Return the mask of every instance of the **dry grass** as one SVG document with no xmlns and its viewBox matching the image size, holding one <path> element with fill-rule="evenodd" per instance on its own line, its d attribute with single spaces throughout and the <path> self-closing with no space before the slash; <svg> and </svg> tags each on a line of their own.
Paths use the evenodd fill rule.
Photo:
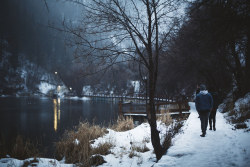
<svg viewBox="0 0 250 167">
<path fill-rule="evenodd" d="M 161 110 L 161 114 L 157 116 L 157 121 L 161 121 L 163 123 L 167 126 L 170 126 L 168 125 L 172 124 L 173 121 L 171 115 L 170 117 L 170 113 L 167 111 L 168 112 L 162 111 Z"/>
<path fill-rule="evenodd" d="M 67 131 L 64 135 L 63 139 L 60 141 L 56 143 L 56 153 L 58 160 L 65 156 L 66 162 L 66 163 L 70 163 L 79 164 L 82 166 L 91 166 L 93 162 L 93 160 L 91 160 L 92 155 L 98 153 L 103 153 L 103 152 L 107 153 L 107 151 L 110 147 L 110 145 L 106 144 L 102 145 L 98 148 L 92 149 L 90 145 L 91 141 L 103 135 L 108 131 L 104 128 L 99 127 L 101 126 L 91 125 L 87 122 L 82 122 L 84 123 L 80 123 L 76 131 L 72 130 L 73 131 Z"/>
<path fill-rule="evenodd" d="M 129 155 L 129 158 L 133 158 L 135 156 L 139 157 L 140 156 L 136 153 L 139 152 L 143 153 L 151 150 L 145 145 L 147 144 L 143 144 L 140 146 L 136 146 L 132 145 L 131 148 Z"/>
<path fill-rule="evenodd" d="M 145 142 L 144 144 L 141 145 L 143 146 L 134 146 L 133 145 L 132 150 L 143 153 L 151 150 L 146 146 Z"/>
<path fill-rule="evenodd" d="M 39 156 L 40 154 L 38 147 L 38 144 L 30 141 L 30 140 L 19 135 L 13 140 L 7 141 L 1 134 L 0 137 L 0 158 L 5 158 L 7 154 L 14 158 L 21 159 L 25 159 L 36 156 Z"/>
<path fill-rule="evenodd" d="M 30 140 L 26 139 L 25 139 L 21 136 L 17 136 L 17 139 L 16 137 L 15 143 L 12 149 L 11 148 L 10 156 L 18 159 L 26 159 L 30 157 L 39 156 L 39 152 L 36 145 L 30 142 Z"/>
<path fill-rule="evenodd" d="M 106 143 L 102 143 L 97 146 L 97 147 L 92 149 L 92 155 L 98 154 L 103 155 L 107 155 L 111 153 L 110 150 L 111 147 L 113 147 L 113 144 L 110 142 L 104 142 Z"/>
<path fill-rule="evenodd" d="M 130 142 L 131 146 L 130 149 L 129 158 L 133 158 L 135 156 L 139 157 L 139 154 L 137 154 L 138 152 L 143 153 L 151 150 L 146 146 L 147 145 L 145 144 L 150 142 L 149 139 L 144 138 L 142 141 L 143 142 L 138 143 Z"/>
<path fill-rule="evenodd" d="M 137 153 L 133 150 L 131 150 L 131 152 L 129 154 L 129 158 L 133 158 L 134 157 L 139 155 L 137 154 L 135 154 Z"/>
<path fill-rule="evenodd" d="M 130 130 L 134 128 L 133 118 L 131 117 L 120 117 L 122 116 L 118 117 L 117 122 L 113 125 L 111 126 L 111 130 L 112 129 L 119 132 Z"/>
</svg>

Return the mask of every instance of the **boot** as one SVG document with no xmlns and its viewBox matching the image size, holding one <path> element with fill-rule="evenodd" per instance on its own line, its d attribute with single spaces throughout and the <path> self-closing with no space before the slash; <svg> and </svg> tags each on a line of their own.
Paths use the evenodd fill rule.
<svg viewBox="0 0 250 167">
<path fill-rule="evenodd" d="M 216 131 L 215 125 L 213 128 L 214 131 Z M 211 130 L 212 130 L 212 129 L 211 128 Z"/>
<path fill-rule="evenodd" d="M 212 126 L 210 126 L 209 130 L 212 130 Z"/>
<path fill-rule="evenodd" d="M 199 136 L 204 137 L 205 137 L 206 133 L 203 133 Z"/>
</svg>

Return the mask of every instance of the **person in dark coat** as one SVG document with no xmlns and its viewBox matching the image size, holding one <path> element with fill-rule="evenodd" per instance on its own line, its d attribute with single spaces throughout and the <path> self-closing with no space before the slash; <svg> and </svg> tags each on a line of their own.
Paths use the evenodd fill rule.
<svg viewBox="0 0 250 167">
<path fill-rule="evenodd" d="M 198 112 L 200 117 L 201 125 L 202 134 L 199 136 L 204 137 L 205 137 L 208 124 L 209 115 L 211 110 L 212 110 L 213 106 L 213 99 L 210 93 L 206 90 L 206 86 L 203 84 L 201 84 L 200 87 L 200 92 L 196 97 L 195 103 L 196 109 Z"/>
<path fill-rule="evenodd" d="M 210 127 L 209 130 L 212 130 L 212 126 L 214 131 L 216 131 L 216 112 L 219 104 L 218 99 L 218 93 L 216 92 L 212 92 L 211 94 L 213 98 L 213 107 L 210 114 L 209 119 L 209 123 Z"/>
<path fill-rule="evenodd" d="M 195 99 L 195 101 L 197 96 L 200 92 L 200 85 L 198 83 L 196 91 Z M 199 112 L 198 110 L 198 114 L 200 115 Z M 199 116 L 198 116 L 199 119 L 201 117 Z"/>
</svg>

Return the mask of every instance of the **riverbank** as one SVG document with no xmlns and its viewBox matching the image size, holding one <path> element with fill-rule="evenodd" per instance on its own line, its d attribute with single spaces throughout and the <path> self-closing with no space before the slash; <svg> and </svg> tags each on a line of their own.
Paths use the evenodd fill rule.
<svg viewBox="0 0 250 167">
<path fill-rule="evenodd" d="M 114 122 L 117 118 L 118 114 L 118 103 L 107 101 L 99 101 L 89 100 L 85 98 L 61 99 L 54 99 L 43 97 L 12 97 L 0 97 L 0 158 L 3 149 L 8 151 L 15 145 L 17 137 L 21 136 L 25 141 L 29 139 L 32 143 L 37 144 L 40 151 L 43 157 L 54 157 L 54 143 L 60 139 L 66 130 L 71 130 L 82 121 L 94 122 L 98 125 L 108 126 L 110 122 Z"/>
<path fill-rule="evenodd" d="M 178 167 L 195 166 L 209 167 L 212 166 L 216 167 L 223 166 L 229 167 L 233 166 L 240 167 L 246 167 L 250 162 L 250 142 L 249 144 L 250 133 L 242 129 L 236 129 L 226 121 L 223 114 L 219 112 L 217 114 L 217 131 L 207 131 L 207 135 L 204 139 L 200 137 L 200 123 L 197 112 L 194 107 L 194 103 L 191 103 L 191 113 L 178 135 L 173 138 L 172 146 L 161 159 L 159 162 L 157 162 L 152 149 L 152 145 L 149 137 L 150 135 L 150 128 L 148 124 L 144 123 L 131 130 L 123 132 L 119 132 L 109 129 L 107 134 L 95 140 L 91 145 L 93 147 L 105 141 L 111 141 L 115 146 L 111 148 L 109 155 L 104 155 L 103 159 L 107 162 L 99 166 L 118 166 L 122 167 L 133 166 L 146 166 L 144 167 L 152 166 L 156 167 L 165 166 L 174 166 Z M 68 167 L 75 166 L 72 164 L 65 164 L 65 160 L 59 161 L 52 159 L 39 159 L 38 162 L 33 162 L 40 167 L 45 166 Z M 26 160 L 22 161 L 11 158 L 0 159 L 0 166 L 6 167 L 9 165 L 21 166 Z M 145 152 L 138 152 L 138 149 L 132 149 L 139 145 L 145 145 L 150 150 Z M 163 132 L 167 132 L 167 127 L 158 123 L 158 127 L 160 131 L 160 135 L 164 136 Z M 246 123 L 250 126 L 250 120 Z M 135 156 L 130 157 L 131 154 Z"/>
<path fill-rule="evenodd" d="M 59 150 L 61 154 L 61 158 L 64 157 L 62 161 L 47 159 L 34 158 L 30 158 L 23 160 L 19 160 L 12 158 L 4 158 L 0 160 L 0 165 L 6 167 L 10 164 L 14 164 L 17 166 L 21 166 L 26 163 L 27 164 L 35 164 L 39 166 L 47 165 L 51 166 L 52 163 L 58 166 L 70 166 L 64 162 L 68 162 L 66 163 L 75 162 L 70 165 L 77 164 L 84 164 L 86 161 L 86 159 L 79 159 L 79 153 L 81 157 L 87 155 L 88 155 L 88 159 L 92 164 L 96 165 L 104 163 L 103 165 L 108 164 L 112 162 L 111 165 L 123 163 L 126 166 L 132 163 L 135 165 L 146 164 L 150 165 L 154 164 L 156 160 L 151 142 L 150 131 L 150 127 L 148 123 L 144 123 L 134 128 L 128 125 L 133 124 L 133 120 L 129 119 L 124 121 L 118 120 L 117 125 L 111 127 L 104 131 L 99 128 L 95 126 L 90 126 L 86 123 L 82 123 L 78 126 L 78 130 L 69 132 L 58 142 L 59 146 Z M 162 144 L 165 143 L 165 146 L 169 147 L 171 142 L 172 135 L 176 134 L 182 125 L 183 121 L 173 121 L 169 115 L 165 119 L 161 119 L 157 122 L 161 140 Z M 102 132 L 102 135 L 99 136 L 97 132 Z M 98 136 L 93 140 L 91 136 Z M 86 143 L 85 139 L 89 139 Z M 89 149 L 90 152 L 85 151 Z"/>
</svg>

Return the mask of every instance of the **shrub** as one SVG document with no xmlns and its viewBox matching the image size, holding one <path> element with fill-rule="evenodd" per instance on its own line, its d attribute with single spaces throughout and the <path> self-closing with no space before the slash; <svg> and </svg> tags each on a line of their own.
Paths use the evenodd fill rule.
<svg viewBox="0 0 250 167">
<path fill-rule="evenodd" d="M 246 129 L 247 127 L 248 126 L 244 123 L 237 123 L 235 126 L 236 129 Z"/>
<path fill-rule="evenodd" d="M 185 117 L 184 117 L 178 120 L 175 121 L 177 122 L 172 123 L 171 127 L 170 127 L 165 135 L 162 145 L 163 145 L 163 149 L 165 153 L 171 145 L 172 139 L 175 135 L 179 133 L 180 130 L 183 125 L 184 121 L 185 120 L 189 117 L 187 116 Z"/>
<path fill-rule="evenodd" d="M 133 118 L 131 117 L 125 117 L 119 116 L 121 117 L 118 117 L 117 121 L 112 127 L 111 125 L 111 129 L 112 129 L 119 132 L 130 130 L 134 128 Z"/>
<path fill-rule="evenodd" d="M 100 165 L 104 163 L 106 163 L 106 162 L 102 156 L 98 155 L 95 155 L 90 158 L 90 162 L 91 166 L 96 166 Z"/>
<path fill-rule="evenodd" d="M 63 136 L 62 140 L 56 143 L 56 157 L 60 159 L 65 156 L 66 162 L 67 163 L 72 163 L 76 164 L 77 163 L 82 165 L 83 166 L 91 166 L 92 161 L 91 160 L 92 154 L 98 152 L 96 148 L 95 147 L 94 152 L 89 143 L 93 140 L 99 137 L 104 135 L 107 132 L 105 128 L 101 128 L 100 126 L 92 125 L 91 125 L 87 122 L 82 122 L 84 123 L 80 123 L 76 131 L 73 131 L 75 130 L 65 132 L 64 136 Z M 105 144 L 105 147 L 103 145 L 102 148 L 98 150 L 104 152 L 108 152 L 104 148 L 108 148 Z"/>
<path fill-rule="evenodd" d="M 224 107 L 222 112 L 227 112 L 227 119 L 230 123 L 234 124 L 235 128 L 238 129 L 242 129 L 247 128 L 247 125 L 245 123 L 246 120 L 250 119 L 250 106 L 247 102 L 247 96 L 250 96 L 248 95 L 247 95 L 243 98 L 239 99 L 235 102 L 231 99 L 227 99 L 227 100 L 224 105 L 226 107 Z"/>
<path fill-rule="evenodd" d="M 239 109 L 239 110 L 237 113 L 236 110 L 234 110 L 230 111 L 228 115 L 233 117 L 231 117 L 231 121 L 234 125 L 235 123 L 235 128 L 238 129 L 244 129 L 248 128 L 246 124 L 245 123 L 246 120 L 250 119 L 250 105 L 248 104 L 240 104 Z"/>
<path fill-rule="evenodd" d="M 248 119 L 250 119 L 250 104 L 241 104 L 239 107 L 239 116 L 240 114 L 239 119 L 243 122 L 244 122 Z"/>
<path fill-rule="evenodd" d="M 150 151 L 150 150 L 146 145 L 146 144 L 141 145 L 143 146 L 132 146 L 132 150 L 139 152 L 145 153 L 144 152 Z"/>
<path fill-rule="evenodd" d="M 234 103 L 233 98 L 229 97 L 224 101 L 224 105 L 221 112 L 224 113 L 229 112 L 227 111 L 232 111 L 234 108 Z"/>
</svg>

